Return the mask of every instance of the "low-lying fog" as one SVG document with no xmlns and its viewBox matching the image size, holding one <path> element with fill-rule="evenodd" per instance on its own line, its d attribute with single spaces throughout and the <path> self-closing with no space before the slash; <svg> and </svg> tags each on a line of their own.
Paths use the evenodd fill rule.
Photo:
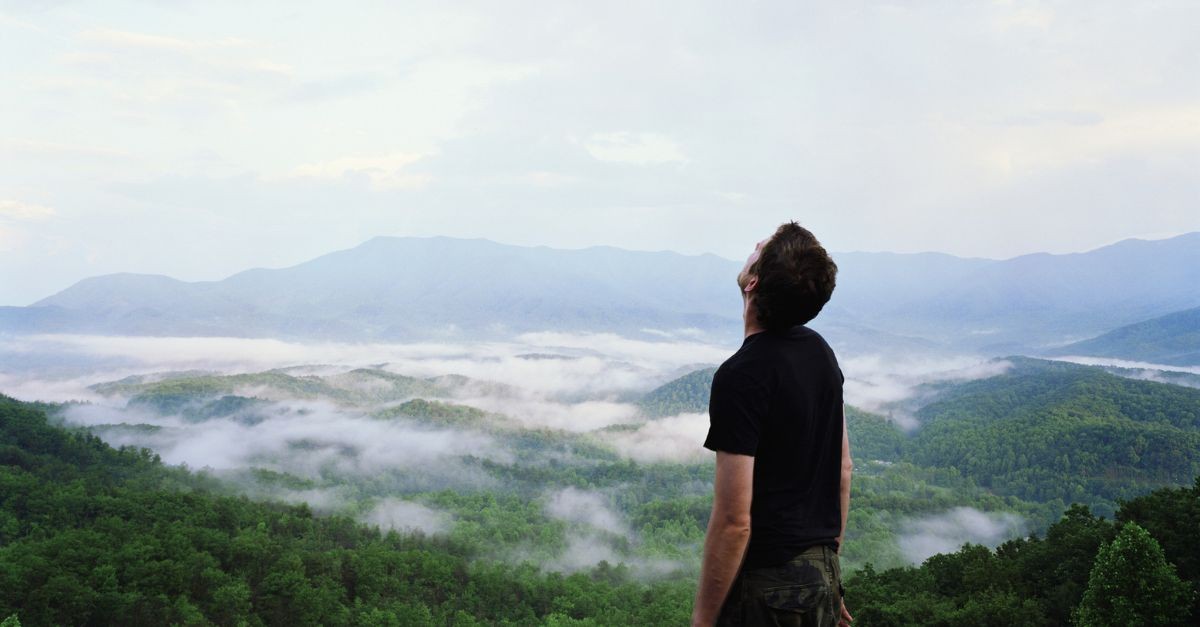
<svg viewBox="0 0 1200 627">
<path fill-rule="evenodd" d="M 404 498 L 421 491 L 501 489 L 500 481 L 482 465 L 545 466 L 554 458 L 570 463 L 580 446 L 641 463 L 707 463 L 713 455 L 701 447 L 707 430 L 706 413 L 687 413 L 651 419 L 635 403 L 645 392 L 691 371 L 720 363 L 738 348 L 740 337 L 721 344 L 703 341 L 684 331 L 663 334 L 684 340 L 641 341 L 608 334 L 530 333 L 508 342 L 388 344 L 296 343 L 270 339 L 111 337 L 72 335 L 0 337 L 0 392 L 24 400 L 86 402 L 69 406 L 62 414 L 69 423 L 87 426 L 111 444 L 151 447 L 168 463 L 210 469 L 255 495 L 307 502 L 318 510 L 352 510 L 361 520 L 385 528 L 440 533 L 454 526 L 454 515 Z M 926 382 L 970 380 L 1002 373 L 1010 364 L 975 357 L 886 359 L 876 355 L 840 355 L 848 404 L 886 414 L 905 430 L 919 427 L 908 408 L 920 402 Z M 648 574 L 671 569 L 668 561 L 632 557 L 614 549 L 621 537 L 638 540 L 627 519 L 608 496 L 563 485 L 541 493 L 546 517 L 569 523 L 568 548 L 549 567 L 572 571 L 604 560 L 623 561 Z M 322 384 L 336 395 L 308 394 L 253 378 L 211 396 L 242 396 L 244 404 L 202 414 L 129 401 L 148 384 L 173 377 L 261 373 L 270 370 Z M 964 541 L 989 542 L 1020 533 L 1020 523 L 978 512 L 956 510 L 902 529 L 909 558 L 918 560 L 935 550 L 951 550 Z M 429 421 L 388 410 L 416 397 L 482 410 L 467 423 Z M 514 449 L 511 435 L 529 430 L 561 434 L 567 448 L 544 451 Z M 430 389 L 404 397 L 388 396 L 390 374 L 415 378 Z M 302 486 L 256 481 L 252 468 L 279 473 Z M 89 387 L 136 376 L 123 386 Z M 361 367 L 380 374 L 367 376 L 353 372 Z"/>
</svg>

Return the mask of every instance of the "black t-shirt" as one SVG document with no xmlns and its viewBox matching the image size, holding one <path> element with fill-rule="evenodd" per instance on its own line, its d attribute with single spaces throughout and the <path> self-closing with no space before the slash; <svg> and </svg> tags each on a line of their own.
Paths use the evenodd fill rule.
<svg viewBox="0 0 1200 627">
<path fill-rule="evenodd" d="M 782 331 L 756 333 L 746 338 L 741 348 L 718 368 L 713 379 L 709 410 L 711 426 L 704 446 L 712 450 L 755 456 L 751 510 L 751 535 L 744 564 L 750 568 L 784 563 L 808 547 L 824 544 L 836 547 L 836 539 L 841 530 L 840 493 L 844 379 L 832 349 L 818 333 L 802 325 Z"/>
</svg>

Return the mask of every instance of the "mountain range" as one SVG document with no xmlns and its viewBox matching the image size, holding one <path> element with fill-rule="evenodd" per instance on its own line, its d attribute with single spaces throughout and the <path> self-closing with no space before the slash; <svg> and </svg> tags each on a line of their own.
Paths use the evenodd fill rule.
<svg viewBox="0 0 1200 627">
<path fill-rule="evenodd" d="M 1181 366 L 1200 366 L 1200 308 L 1193 308 L 1118 328 L 1091 339 L 1075 343 L 1057 349 L 1050 354 L 1063 355 L 1116 357 L 1127 360 Z"/>
<path fill-rule="evenodd" d="M 399 340 L 438 338 L 501 338 L 528 331 L 606 331 L 650 338 L 683 329 L 733 341 L 739 334 L 741 306 L 733 281 L 742 263 L 711 255 L 684 255 L 671 252 L 638 252 L 606 247 L 571 250 L 506 245 L 484 240 L 377 237 L 354 248 L 330 253 L 288 268 L 247 270 L 218 281 L 185 282 L 159 275 L 111 274 L 86 279 L 27 307 L 0 307 L 0 332 L 269 337 L 286 339 Z M 1112 329 L 1200 306 L 1200 231 L 1164 240 L 1127 240 L 1088 252 L 1059 255 L 1039 253 L 1003 260 L 956 257 L 937 253 L 834 253 L 840 271 L 835 296 L 814 324 L 840 349 L 855 352 L 970 350 L 994 354 L 1041 350 L 1093 337 Z"/>
</svg>

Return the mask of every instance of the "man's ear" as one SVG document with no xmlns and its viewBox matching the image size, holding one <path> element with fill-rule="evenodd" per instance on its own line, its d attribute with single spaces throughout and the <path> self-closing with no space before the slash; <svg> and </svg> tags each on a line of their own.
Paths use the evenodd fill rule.
<svg viewBox="0 0 1200 627">
<path fill-rule="evenodd" d="M 751 275 L 747 281 L 744 291 L 745 293 L 749 293 L 756 289 L 758 281 L 758 277 L 755 275 Z"/>
</svg>

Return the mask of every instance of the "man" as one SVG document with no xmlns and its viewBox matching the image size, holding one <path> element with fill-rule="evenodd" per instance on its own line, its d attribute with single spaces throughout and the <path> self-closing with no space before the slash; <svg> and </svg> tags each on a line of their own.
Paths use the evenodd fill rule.
<svg viewBox="0 0 1200 627">
<path fill-rule="evenodd" d="M 836 265 L 811 232 L 792 222 L 781 225 L 772 237 L 759 243 L 736 279 L 743 296 L 744 344 L 714 374 L 710 403 L 710 429 L 704 446 L 716 452 L 714 504 L 706 536 L 701 578 L 693 614 L 693 625 L 848 625 L 852 619 L 842 600 L 839 554 L 849 505 L 851 464 L 842 395 L 844 379 L 832 350 L 820 335 L 805 326 L 829 300 L 835 285 Z"/>
</svg>

